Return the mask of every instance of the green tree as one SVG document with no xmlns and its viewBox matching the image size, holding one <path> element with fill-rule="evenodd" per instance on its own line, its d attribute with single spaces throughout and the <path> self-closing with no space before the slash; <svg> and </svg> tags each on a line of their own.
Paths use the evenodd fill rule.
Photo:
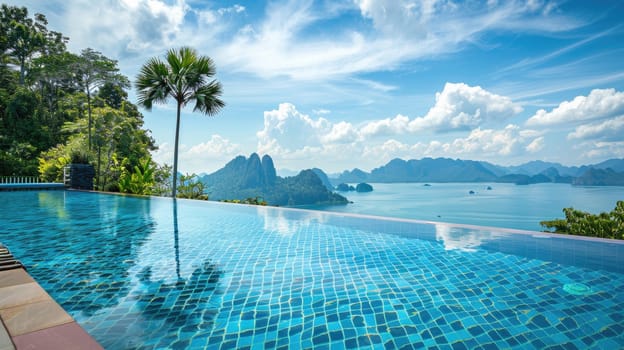
<svg viewBox="0 0 624 350">
<path fill-rule="evenodd" d="M 222 91 L 221 83 L 212 78 L 216 72 L 215 66 L 211 58 L 207 56 L 199 56 L 194 48 L 184 47 L 177 50 L 172 49 L 167 52 L 165 61 L 155 58 L 151 58 L 142 66 L 136 81 L 136 87 L 138 91 L 138 104 L 150 111 L 154 103 L 165 104 L 170 96 L 176 101 L 177 105 L 172 188 L 172 196 L 176 198 L 177 182 L 179 133 L 181 109 L 190 102 L 195 101 L 194 110 L 210 116 L 217 114 L 225 104 L 220 98 Z"/>
<path fill-rule="evenodd" d="M 565 219 L 558 219 L 540 222 L 540 225 L 548 229 L 547 232 L 596 237 L 618 239 L 624 239 L 624 201 L 618 201 L 614 210 L 608 213 L 604 212 L 597 214 L 593 214 L 570 208 L 563 208 Z"/>
<path fill-rule="evenodd" d="M 29 62 L 37 54 L 59 53 L 65 50 L 65 44 L 68 39 L 57 32 L 47 30 L 48 21 L 44 15 L 38 13 L 34 15 L 34 19 L 28 17 L 28 11 L 26 7 L 16 7 L 3 4 L 0 9 L 0 50 L 5 54 L 14 59 L 15 63 L 19 66 L 19 84 L 24 85 Z"/>
<path fill-rule="evenodd" d="M 100 87 L 107 83 L 109 83 L 123 87 L 129 87 L 129 82 L 126 77 L 118 73 L 117 62 L 106 57 L 100 53 L 90 48 L 82 50 L 82 52 L 75 68 L 79 83 L 87 97 L 88 129 L 88 148 L 91 149 L 92 145 L 92 94 Z"/>
<path fill-rule="evenodd" d="M 172 170 L 172 166 L 166 164 L 156 167 L 154 174 L 154 179 L 155 183 L 152 191 L 152 195 L 163 196 L 167 196 L 171 194 L 172 189 L 171 180 Z"/>
<path fill-rule="evenodd" d="M 178 196 L 180 198 L 197 199 L 208 200 L 208 196 L 204 193 L 205 187 L 203 183 L 199 180 L 197 174 L 187 174 L 180 176 L 179 181 L 180 182 L 178 187 L 179 191 Z"/>
</svg>

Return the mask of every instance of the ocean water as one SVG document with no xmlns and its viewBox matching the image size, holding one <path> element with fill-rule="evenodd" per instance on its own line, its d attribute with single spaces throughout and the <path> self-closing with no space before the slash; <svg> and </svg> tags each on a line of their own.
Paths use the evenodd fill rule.
<svg viewBox="0 0 624 350">
<path fill-rule="evenodd" d="M 606 186 L 572 186 L 568 184 L 537 184 L 525 186 L 497 183 L 431 183 L 429 187 L 422 183 L 397 183 L 391 184 L 373 183 L 374 191 L 369 193 L 350 192 L 342 194 L 354 203 L 344 206 L 307 206 L 307 208 L 331 211 L 404 218 L 441 222 L 510 228 L 535 231 L 542 231 L 539 221 L 564 217 L 563 208 L 569 207 L 593 213 L 613 210 L 618 200 L 624 200 L 624 187 Z M 489 185 L 492 189 L 487 191 Z"/>
</svg>

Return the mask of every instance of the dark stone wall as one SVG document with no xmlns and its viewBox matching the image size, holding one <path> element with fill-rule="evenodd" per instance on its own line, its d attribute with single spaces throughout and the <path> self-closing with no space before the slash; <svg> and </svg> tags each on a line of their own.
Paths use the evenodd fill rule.
<svg viewBox="0 0 624 350">
<path fill-rule="evenodd" d="M 93 166 L 89 164 L 70 164 L 70 182 L 69 184 L 70 188 L 76 189 L 93 190 L 93 182 L 95 174 L 95 171 Z"/>
</svg>

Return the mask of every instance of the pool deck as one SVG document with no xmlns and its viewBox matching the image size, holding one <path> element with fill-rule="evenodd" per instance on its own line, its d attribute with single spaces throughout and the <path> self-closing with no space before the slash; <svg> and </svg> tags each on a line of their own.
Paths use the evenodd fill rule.
<svg viewBox="0 0 624 350">
<path fill-rule="evenodd" d="M 62 183 L 0 183 L 0 191 L 9 191 L 32 190 L 58 190 L 65 189 L 66 185 Z"/>
<path fill-rule="evenodd" d="M 0 350 L 25 349 L 47 349 L 51 350 L 60 349 L 103 349 L 62 307 L 58 305 L 42 287 L 22 268 L 0 271 Z"/>
</svg>

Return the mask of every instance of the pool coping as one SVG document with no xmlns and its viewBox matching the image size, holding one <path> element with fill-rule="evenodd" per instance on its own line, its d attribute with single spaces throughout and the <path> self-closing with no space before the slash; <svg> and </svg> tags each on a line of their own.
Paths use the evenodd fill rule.
<svg viewBox="0 0 624 350">
<path fill-rule="evenodd" d="M 41 349 L 51 350 L 60 349 L 103 349 L 52 297 L 22 268 L 0 271 L 0 350 Z"/>
<path fill-rule="evenodd" d="M 66 184 L 60 183 L 2 183 L 0 186 L 0 191 L 11 191 L 32 190 L 62 190 L 67 188 Z"/>
</svg>

